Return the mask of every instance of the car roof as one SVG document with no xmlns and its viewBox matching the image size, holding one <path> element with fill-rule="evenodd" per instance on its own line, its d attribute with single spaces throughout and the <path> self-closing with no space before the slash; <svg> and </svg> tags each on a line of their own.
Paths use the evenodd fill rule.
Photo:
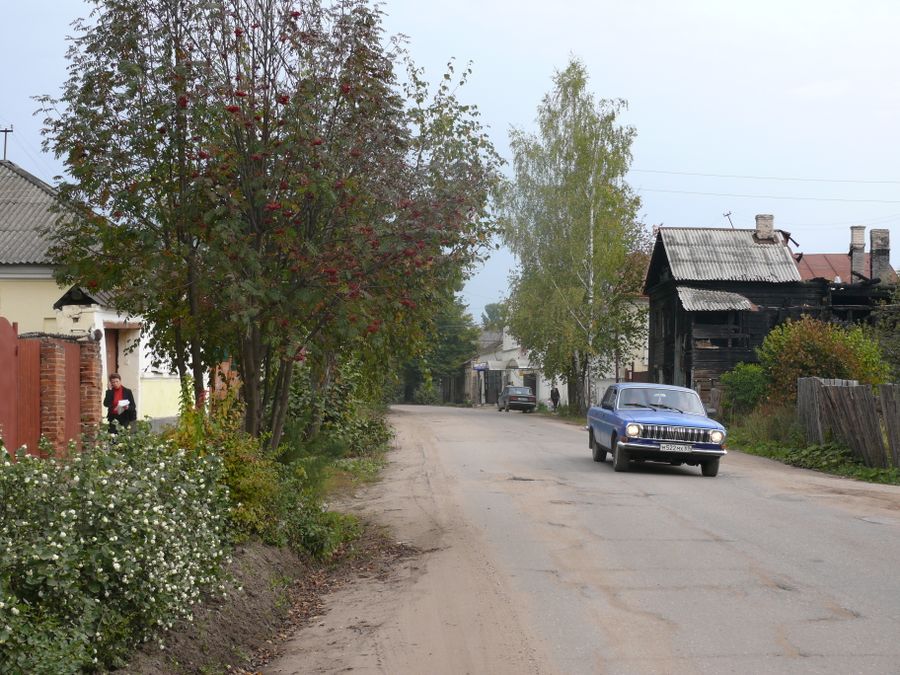
<svg viewBox="0 0 900 675">
<path fill-rule="evenodd" d="M 620 389 L 618 390 L 647 388 L 686 392 L 696 394 L 697 392 L 690 388 L 672 385 L 649 383 L 633 383 L 617 383 L 611 386 Z"/>
</svg>

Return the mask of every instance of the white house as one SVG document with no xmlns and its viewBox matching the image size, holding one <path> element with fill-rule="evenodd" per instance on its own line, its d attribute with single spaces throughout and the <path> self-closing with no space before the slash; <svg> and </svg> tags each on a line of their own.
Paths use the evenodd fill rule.
<svg viewBox="0 0 900 675">
<path fill-rule="evenodd" d="M 17 325 L 18 334 L 39 333 L 70 335 L 88 335 L 100 340 L 104 383 L 110 372 L 120 372 L 125 385 L 134 391 L 139 417 L 163 418 L 178 415 L 180 384 L 176 375 L 154 369 L 146 344 L 141 342 L 141 319 L 126 316 L 105 305 L 100 293 L 87 304 L 77 304 L 84 299 L 76 296 L 80 289 L 66 289 L 56 284 L 48 253 L 49 243 L 41 234 L 45 227 L 52 225 L 58 216 L 52 212 L 57 193 L 51 186 L 7 160 L 0 160 L 0 315 Z M 141 343 L 139 349 L 131 349 L 136 342 Z"/>
</svg>

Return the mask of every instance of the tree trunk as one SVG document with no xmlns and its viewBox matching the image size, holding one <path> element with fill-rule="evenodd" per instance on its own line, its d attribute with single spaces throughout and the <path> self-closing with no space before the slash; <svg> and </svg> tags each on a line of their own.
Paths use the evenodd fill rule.
<svg viewBox="0 0 900 675">
<path fill-rule="evenodd" d="M 281 358 L 279 366 L 279 371 L 273 396 L 271 430 L 268 442 L 269 450 L 274 450 L 279 446 L 283 433 L 289 405 L 292 378 L 294 367 L 294 360 L 290 358 Z"/>
<path fill-rule="evenodd" d="M 576 351 L 572 356 L 571 375 L 566 377 L 570 409 L 583 414 L 587 413 L 586 380 L 585 375 L 587 371 L 582 355 Z"/>
<path fill-rule="evenodd" d="M 259 330 L 252 325 L 246 329 L 241 339 L 241 359 L 239 365 L 239 373 L 243 390 L 243 398 L 246 405 L 245 416 L 245 431 L 255 437 L 259 436 L 262 411 L 262 405 L 260 387 L 260 363 Z"/>
<path fill-rule="evenodd" d="M 324 416 L 325 408 L 328 404 L 327 397 L 333 382 L 333 375 L 337 359 L 333 352 L 326 352 L 317 377 L 312 378 L 315 388 L 314 393 L 315 397 L 312 406 L 312 413 L 306 436 L 309 439 L 315 438 L 320 432 Z"/>
</svg>

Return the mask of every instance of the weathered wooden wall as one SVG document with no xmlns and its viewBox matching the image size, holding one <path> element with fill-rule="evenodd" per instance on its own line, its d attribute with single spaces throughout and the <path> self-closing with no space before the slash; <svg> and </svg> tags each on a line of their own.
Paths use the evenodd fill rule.
<svg viewBox="0 0 900 675">
<path fill-rule="evenodd" d="M 818 282 L 779 283 L 759 282 L 690 282 L 691 287 L 739 293 L 754 304 L 756 310 L 734 312 L 732 325 L 715 325 L 699 323 L 694 319 L 703 312 L 686 312 L 678 299 L 675 282 L 668 280 L 648 290 L 650 301 L 649 371 L 651 380 L 669 384 L 681 384 L 697 389 L 706 402 L 710 393 L 718 384 L 721 374 L 732 369 L 739 363 L 757 362 L 756 351 L 772 328 L 789 319 L 798 319 L 805 315 L 826 320 L 830 317 L 830 308 L 826 302 L 827 288 Z"/>
<path fill-rule="evenodd" d="M 806 432 L 807 441 L 811 444 L 823 444 L 832 438 L 848 446 L 866 466 L 877 468 L 900 467 L 900 385 L 892 384 L 882 385 L 876 389 L 868 385 L 858 385 L 857 381 L 835 380 L 822 380 L 818 378 L 799 378 L 798 383 L 797 413 L 799 420 Z"/>
</svg>

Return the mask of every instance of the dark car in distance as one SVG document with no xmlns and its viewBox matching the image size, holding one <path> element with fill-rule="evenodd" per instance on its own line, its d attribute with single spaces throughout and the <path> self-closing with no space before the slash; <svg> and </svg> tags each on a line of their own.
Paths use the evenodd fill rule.
<svg viewBox="0 0 900 675">
<path fill-rule="evenodd" d="M 652 461 L 678 465 L 685 464 L 700 467 L 703 476 L 717 476 L 720 458 L 726 454 L 725 445 L 726 430 L 720 423 L 707 417 L 705 408 L 698 394 L 692 389 L 668 385 L 640 383 L 620 383 L 608 387 L 599 406 L 593 406 L 588 410 L 587 427 L 594 462 L 605 462 L 607 453 L 612 453 L 614 471 L 628 471 L 630 461 Z"/>
<path fill-rule="evenodd" d="M 506 385 L 499 395 L 497 401 L 498 411 L 521 410 L 526 413 L 535 411 L 537 404 L 536 398 L 530 387 Z"/>
</svg>

